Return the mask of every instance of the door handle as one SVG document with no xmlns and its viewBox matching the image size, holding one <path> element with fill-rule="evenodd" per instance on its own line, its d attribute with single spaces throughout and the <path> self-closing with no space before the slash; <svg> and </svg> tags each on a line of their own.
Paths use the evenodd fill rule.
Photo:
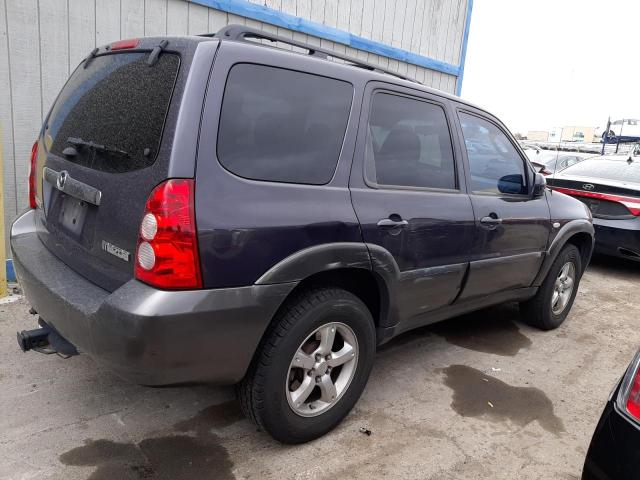
<svg viewBox="0 0 640 480">
<path fill-rule="evenodd" d="M 385 218 L 377 222 L 377 226 L 379 227 L 386 228 L 393 228 L 404 227 L 408 225 L 408 221 L 406 220 L 394 220 L 390 218 Z"/>
<path fill-rule="evenodd" d="M 497 225 L 502 224 L 503 220 L 499 218 L 492 216 L 486 216 L 482 218 L 481 217 L 480 223 L 484 226 L 492 228 L 495 228 Z"/>
</svg>

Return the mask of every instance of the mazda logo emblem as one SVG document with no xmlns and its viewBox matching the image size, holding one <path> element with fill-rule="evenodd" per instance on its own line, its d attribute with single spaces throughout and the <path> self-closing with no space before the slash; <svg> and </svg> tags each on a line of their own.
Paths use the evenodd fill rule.
<svg viewBox="0 0 640 480">
<path fill-rule="evenodd" d="M 594 190 L 595 186 L 593 184 L 589 184 L 583 184 L 582 186 L 583 190 L 587 190 L 590 191 Z"/>
<path fill-rule="evenodd" d="M 58 175 L 57 182 L 56 180 L 57 187 L 60 191 L 61 190 L 63 189 L 69 176 L 68 172 L 63 170 Z"/>
</svg>

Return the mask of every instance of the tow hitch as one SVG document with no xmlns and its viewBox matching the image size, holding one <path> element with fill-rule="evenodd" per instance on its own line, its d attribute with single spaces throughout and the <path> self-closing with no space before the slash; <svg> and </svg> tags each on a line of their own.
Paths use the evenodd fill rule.
<svg viewBox="0 0 640 480">
<path fill-rule="evenodd" d="M 47 324 L 40 318 L 38 322 L 41 327 L 33 330 L 24 330 L 17 333 L 17 340 L 20 347 L 23 352 L 31 350 L 41 353 L 48 354 L 52 354 L 56 353 L 66 358 L 73 356 L 78 354 L 77 348 L 61 336 L 57 331 Z"/>
</svg>

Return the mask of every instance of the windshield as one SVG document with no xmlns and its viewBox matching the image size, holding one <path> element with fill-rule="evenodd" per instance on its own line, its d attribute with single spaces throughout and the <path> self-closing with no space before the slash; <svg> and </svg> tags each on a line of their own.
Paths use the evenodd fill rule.
<svg viewBox="0 0 640 480">
<path fill-rule="evenodd" d="M 45 137 L 52 153 L 63 156 L 69 161 L 94 169 L 111 172 L 124 172 L 147 167 L 154 163 L 159 147 L 164 124 L 179 66 L 179 55 L 163 53 L 153 67 L 147 64 L 148 51 L 102 55 L 90 60 L 86 69 L 82 64 L 78 67 L 61 92 L 52 110 L 46 126 Z M 73 146 L 72 154 L 63 155 L 63 150 Z"/>
</svg>

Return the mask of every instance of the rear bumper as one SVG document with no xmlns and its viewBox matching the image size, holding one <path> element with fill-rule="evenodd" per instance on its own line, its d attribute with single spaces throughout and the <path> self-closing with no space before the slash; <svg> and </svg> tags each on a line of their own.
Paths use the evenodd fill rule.
<svg viewBox="0 0 640 480">
<path fill-rule="evenodd" d="M 15 221 L 11 231 L 11 247 L 16 273 L 27 299 L 46 323 L 52 326 L 78 349 L 127 379 L 144 385 L 164 385 L 188 382 L 236 383 L 244 376 L 264 331 L 286 295 L 295 287 L 295 283 L 190 291 L 161 291 L 132 279 L 113 292 L 103 290 L 75 272 L 46 249 L 34 230 L 34 211 L 29 211 Z"/>
<path fill-rule="evenodd" d="M 640 216 L 632 219 L 618 220 L 610 220 L 594 218 L 593 221 L 595 232 L 595 251 L 602 254 L 611 255 L 633 260 L 640 261 Z M 635 252 L 636 256 L 631 252 Z"/>
</svg>

